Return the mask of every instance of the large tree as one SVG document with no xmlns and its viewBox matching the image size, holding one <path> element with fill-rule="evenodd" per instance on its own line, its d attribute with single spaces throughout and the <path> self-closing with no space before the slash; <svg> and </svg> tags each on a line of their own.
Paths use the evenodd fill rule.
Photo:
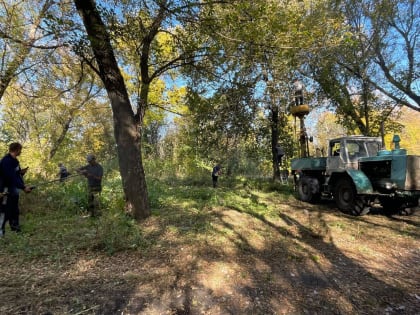
<svg viewBox="0 0 420 315">
<path fill-rule="evenodd" d="M 109 129 L 110 121 L 110 115 L 101 113 L 109 108 L 100 97 L 103 95 L 103 89 L 95 73 L 77 59 L 69 49 L 60 48 L 46 60 L 50 66 L 36 71 L 30 71 L 33 75 L 30 82 L 14 82 L 6 92 L 2 101 L 1 131 L 5 142 L 18 141 L 25 143 L 25 146 L 33 146 L 38 152 L 41 165 L 57 158 L 69 161 L 69 151 L 73 151 L 72 144 L 76 146 L 81 150 L 73 150 L 80 154 L 82 150 L 93 150 L 98 154 L 104 151 L 87 139 L 91 132 L 100 130 Z M 99 143 L 108 138 L 105 131 L 95 143 Z M 109 141 L 105 147 L 112 148 L 113 141 Z M 91 144 L 91 146 L 86 146 L 82 143 Z M 100 158 L 106 157 L 100 154 Z"/>
<path fill-rule="evenodd" d="M 150 209 L 141 152 L 141 139 L 139 129 L 143 115 L 142 113 L 136 115 L 133 110 L 131 104 L 124 80 L 115 57 L 108 30 L 103 21 L 97 8 L 94 0 L 74 0 L 75 4 L 78 11 L 83 20 L 90 43 L 98 68 L 99 75 L 107 91 L 110 101 L 113 113 L 114 121 L 114 132 L 117 145 L 117 149 L 119 164 L 123 187 L 126 199 L 126 210 L 130 213 L 137 219 L 145 218 L 150 215 Z"/>
<path fill-rule="evenodd" d="M 337 121 L 348 129 L 349 133 L 360 133 L 366 135 L 379 135 L 381 129 L 395 127 L 390 118 L 396 108 L 403 103 L 384 97 L 384 94 L 379 92 L 377 87 L 380 79 L 378 68 L 375 66 L 377 59 L 375 46 L 378 42 L 374 40 L 377 32 L 372 25 L 371 17 L 366 14 L 376 5 L 372 0 L 356 4 L 352 1 L 347 1 L 338 6 L 332 6 L 329 14 L 335 14 L 338 27 L 335 33 L 335 45 L 329 44 L 315 52 L 308 51 L 302 54 L 304 63 L 305 74 L 314 79 L 320 88 L 320 96 L 327 96 L 322 102 L 328 102 L 337 114 Z M 380 48 L 384 51 L 390 47 L 384 47 Z"/>
<path fill-rule="evenodd" d="M 363 30 L 363 34 L 366 41 L 370 41 L 374 64 L 367 78 L 368 78 L 371 84 L 394 101 L 413 110 L 420 112 L 420 17 L 419 13 L 420 9 L 420 2 L 416 0 L 401 0 L 397 1 L 383 0 L 378 1 L 358 1 L 357 6 L 363 7 L 363 15 L 368 19 L 369 23 Z"/>
<path fill-rule="evenodd" d="M 166 74 L 174 76 L 174 69 L 193 63 L 196 59 L 204 57 L 199 53 L 197 42 L 191 32 L 196 31 L 191 25 L 197 23 L 197 15 L 203 5 L 208 5 L 199 1 L 180 1 L 166 0 L 164 1 L 128 1 L 121 4 L 125 6 L 122 14 L 114 14 L 109 10 L 102 8 L 104 13 L 102 17 L 95 1 L 74 1 L 84 24 L 94 56 L 93 62 L 85 54 L 85 59 L 91 62 L 91 66 L 96 70 L 104 84 L 110 100 L 114 118 L 114 129 L 124 192 L 127 200 L 127 208 L 138 219 L 146 217 L 151 213 L 148 204 L 147 190 L 141 152 L 142 136 L 145 114 L 149 106 L 150 93 L 153 81 Z M 138 76 L 132 81 L 137 88 L 134 99 L 128 92 L 121 69 L 134 69 Z M 132 47 L 132 54 L 127 54 L 127 47 Z M 123 53 L 118 55 L 118 62 L 126 62 L 119 66 L 116 57 L 117 53 Z M 162 34 L 167 34 L 167 40 L 162 40 Z M 136 112 L 131 105 L 133 100 L 135 105 Z"/>
<path fill-rule="evenodd" d="M 294 75 L 300 67 L 301 55 L 305 52 L 309 51 L 315 54 L 318 50 L 323 49 L 325 43 L 335 45 L 333 34 L 336 27 L 335 21 L 328 13 L 330 1 L 319 1 L 315 3 L 307 1 L 278 1 L 255 0 L 251 1 L 236 1 L 229 6 L 223 5 L 217 6 L 211 10 L 203 10 L 202 16 L 205 22 L 200 33 L 207 34 L 208 48 L 218 52 L 218 58 L 214 58 L 210 61 L 206 60 L 193 69 L 194 73 L 191 77 L 191 86 L 200 92 L 210 90 L 210 93 L 216 90 L 220 93 L 227 90 L 239 89 L 243 86 L 247 86 L 249 97 L 259 110 L 253 110 L 251 119 L 256 120 L 255 115 L 264 113 L 270 127 L 266 134 L 270 139 L 267 143 L 266 151 L 271 153 L 273 173 L 274 178 L 279 177 L 279 171 L 276 146 L 280 142 L 284 142 L 281 138 L 281 131 L 286 129 L 286 107 L 292 92 L 290 88 Z M 245 115 L 236 113 L 241 112 L 250 113 L 247 106 L 238 106 L 235 113 L 225 114 L 226 118 Z M 228 111 L 234 107 L 228 103 L 223 107 L 218 107 L 219 112 Z M 248 120 L 239 122 L 246 128 L 253 123 Z M 232 126 L 233 121 L 229 118 L 228 125 Z M 287 143 L 293 143 L 288 139 Z"/>
</svg>

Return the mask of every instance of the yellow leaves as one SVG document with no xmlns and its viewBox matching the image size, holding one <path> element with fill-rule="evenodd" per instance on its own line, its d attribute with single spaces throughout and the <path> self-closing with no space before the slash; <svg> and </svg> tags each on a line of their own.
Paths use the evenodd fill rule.
<svg viewBox="0 0 420 315">
<path fill-rule="evenodd" d="M 321 149 L 323 148 L 326 153 L 328 148 L 327 146 L 328 140 L 342 136 L 346 134 L 345 128 L 338 124 L 336 115 L 332 112 L 326 110 L 321 112 L 319 108 L 317 111 L 317 119 L 318 121 L 315 128 L 315 133 L 314 138 L 315 142 L 315 146 Z"/>
<path fill-rule="evenodd" d="M 170 60 L 176 57 L 176 52 L 174 39 L 172 35 L 166 32 L 165 33 L 161 33 L 157 34 L 156 39 L 156 47 L 159 53 L 159 58 L 163 60 Z"/>
<path fill-rule="evenodd" d="M 185 98 L 187 91 L 186 87 L 184 86 L 178 88 L 176 87 L 172 90 L 167 92 L 169 102 L 173 107 L 174 111 L 175 110 L 181 114 L 187 114 L 189 111 L 188 107 L 185 102 Z"/>
<path fill-rule="evenodd" d="M 104 140 L 105 138 L 103 137 L 104 131 L 101 127 L 97 127 L 95 128 L 90 128 L 86 130 L 85 129 L 84 135 L 85 143 L 86 141 L 89 145 L 89 149 L 88 150 L 92 152 L 100 152 L 107 144 Z"/>
<path fill-rule="evenodd" d="M 404 126 L 403 130 L 400 134 L 401 141 L 400 146 L 402 148 L 407 149 L 408 154 L 415 155 L 420 155 L 420 139 L 419 135 L 420 131 L 419 123 L 420 119 L 420 113 L 413 110 L 407 108 L 403 108 L 401 117 L 399 122 Z M 385 139 L 386 145 L 388 149 L 392 148 L 392 139 L 393 135 L 387 135 Z"/>
<path fill-rule="evenodd" d="M 153 121 L 163 121 L 164 118 L 172 113 L 187 114 L 189 111 L 184 99 L 186 94 L 186 89 L 183 85 L 182 87 L 172 86 L 171 89 L 167 89 L 165 83 L 159 80 L 155 80 L 153 86 L 149 95 L 149 109 L 146 113 L 144 121 L 145 127 Z"/>
</svg>

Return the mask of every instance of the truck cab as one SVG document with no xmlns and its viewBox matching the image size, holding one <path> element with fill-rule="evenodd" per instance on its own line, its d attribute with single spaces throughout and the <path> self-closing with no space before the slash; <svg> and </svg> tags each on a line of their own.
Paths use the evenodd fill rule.
<svg viewBox="0 0 420 315">
<path fill-rule="evenodd" d="M 367 157 L 376 156 L 382 147 L 381 138 L 360 136 L 350 136 L 330 140 L 327 160 L 326 171 L 327 176 L 335 172 L 344 171 L 348 169 L 353 169 L 357 170 L 359 167 L 359 159 L 362 157 Z"/>
</svg>

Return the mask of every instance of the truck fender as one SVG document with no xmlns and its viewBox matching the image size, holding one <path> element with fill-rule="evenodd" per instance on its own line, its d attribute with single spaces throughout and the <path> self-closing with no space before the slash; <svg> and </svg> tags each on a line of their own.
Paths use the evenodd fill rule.
<svg viewBox="0 0 420 315">
<path fill-rule="evenodd" d="M 372 184 L 368 177 L 361 171 L 359 170 L 350 169 L 346 170 L 347 174 L 351 177 L 356 188 L 357 193 L 360 194 L 368 194 L 373 193 L 373 189 Z"/>
</svg>

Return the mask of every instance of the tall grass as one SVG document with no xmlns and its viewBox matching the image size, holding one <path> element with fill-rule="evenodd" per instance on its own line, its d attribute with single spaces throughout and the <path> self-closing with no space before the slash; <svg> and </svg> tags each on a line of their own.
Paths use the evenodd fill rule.
<svg viewBox="0 0 420 315">
<path fill-rule="evenodd" d="M 29 259 L 36 258 L 44 258 L 58 261 L 69 253 L 81 250 L 101 250 L 111 254 L 117 251 L 136 248 L 142 246 L 143 242 L 141 230 L 134 220 L 124 214 L 123 209 L 123 196 L 120 182 L 117 176 L 105 178 L 103 185 L 104 189 L 101 195 L 101 208 L 102 216 L 98 218 L 89 218 L 87 211 L 87 184 L 83 178 L 73 178 L 64 183 L 57 182 L 46 186 L 40 186 L 30 193 L 21 195 L 21 219 L 22 233 L 16 234 L 7 229 L 6 235 L 0 240 L 2 245 L 0 250 L 12 254 L 20 253 L 20 257 Z"/>
<path fill-rule="evenodd" d="M 100 218 L 91 218 L 87 216 L 87 181 L 81 177 L 74 177 L 64 183 L 56 182 L 36 188 L 31 194 L 21 194 L 21 214 L 22 233 L 18 234 L 12 233 L 7 227 L 7 233 L 0 241 L 0 253 L 16 255 L 22 259 L 47 259 L 57 263 L 63 260 L 66 255 L 81 251 L 100 251 L 112 254 L 119 251 L 138 249 L 145 249 L 157 241 L 145 235 L 142 226 L 124 213 L 124 201 L 119 174 L 114 171 L 108 172 L 104 180 L 101 196 L 102 214 Z M 202 172 L 195 176 L 176 177 L 174 173 L 147 177 L 148 191 L 153 217 L 158 217 L 163 227 L 171 229 L 192 239 L 211 232 L 211 208 L 216 207 L 226 207 L 256 215 L 269 215 L 272 210 L 260 200 L 260 194 L 283 194 L 287 197 L 292 193 L 289 187 L 267 180 L 227 177 L 220 177 L 220 188 L 212 189 L 211 178 L 209 172 Z"/>
</svg>

